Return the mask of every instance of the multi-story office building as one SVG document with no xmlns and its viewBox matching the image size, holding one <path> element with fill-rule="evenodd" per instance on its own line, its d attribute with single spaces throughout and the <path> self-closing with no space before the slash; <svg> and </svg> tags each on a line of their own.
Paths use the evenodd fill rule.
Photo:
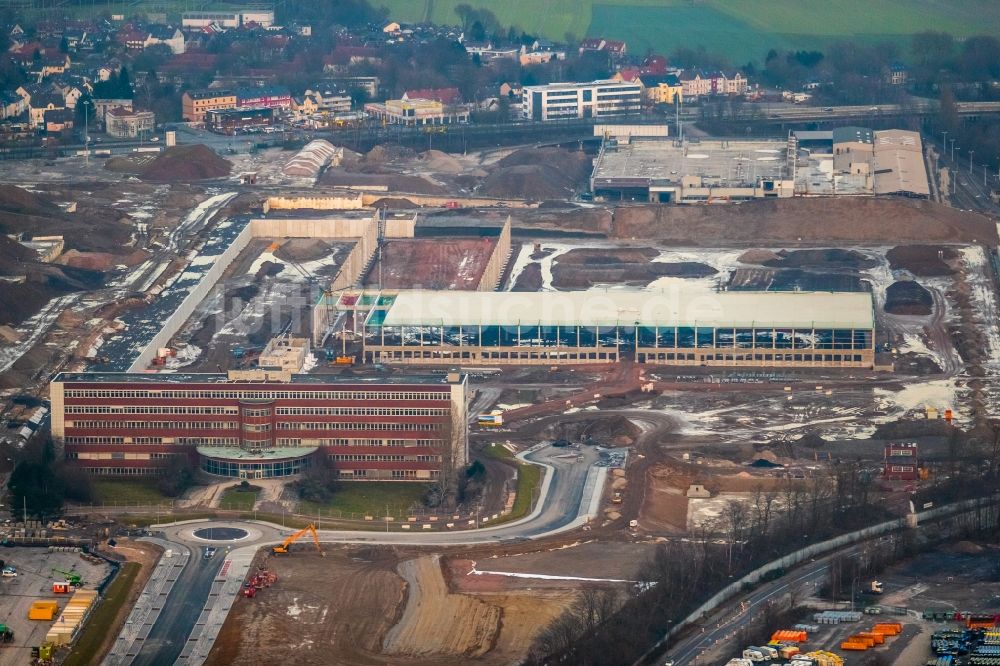
<svg viewBox="0 0 1000 666">
<path fill-rule="evenodd" d="M 171 456 L 187 456 L 209 474 L 240 478 L 269 478 L 297 474 L 323 455 L 345 480 L 429 481 L 438 478 L 442 469 L 459 468 L 468 463 L 467 381 L 464 375 L 392 377 L 374 382 L 342 380 L 337 377 L 254 371 L 224 374 L 193 374 L 61 373 L 51 383 L 52 435 L 68 460 L 97 475 L 155 475 Z"/>
<path fill-rule="evenodd" d="M 524 119 L 540 121 L 581 118 L 602 118 L 637 114 L 641 111 L 643 93 L 641 84 L 611 80 L 602 80 L 588 83 L 555 83 L 544 85 L 524 87 L 522 99 L 522 115 Z"/>
</svg>

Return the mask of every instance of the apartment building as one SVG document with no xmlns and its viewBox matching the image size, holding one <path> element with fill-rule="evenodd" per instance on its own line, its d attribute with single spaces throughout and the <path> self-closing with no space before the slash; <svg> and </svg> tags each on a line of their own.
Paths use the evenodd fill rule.
<svg viewBox="0 0 1000 666">
<path fill-rule="evenodd" d="M 611 80 L 601 80 L 587 83 L 557 83 L 524 87 L 522 99 L 522 118 L 529 120 L 543 121 L 582 118 L 601 118 L 637 114 L 641 111 L 643 93 L 641 84 Z"/>
<path fill-rule="evenodd" d="M 231 109 L 237 107 L 237 94 L 231 90 L 218 89 L 218 90 L 186 91 L 182 97 L 182 118 L 186 121 L 199 123 L 204 121 L 206 113 L 211 110 Z"/>
<path fill-rule="evenodd" d="M 118 107 L 108 111 L 105 117 L 105 130 L 108 135 L 119 138 L 134 138 L 149 135 L 155 128 L 155 116 L 153 112 L 147 111 L 134 111 Z"/>
</svg>

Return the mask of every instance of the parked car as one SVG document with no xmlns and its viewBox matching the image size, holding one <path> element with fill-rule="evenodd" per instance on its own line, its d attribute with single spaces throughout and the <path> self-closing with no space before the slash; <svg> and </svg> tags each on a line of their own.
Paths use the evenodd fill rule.
<svg viewBox="0 0 1000 666">
<path fill-rule="evenodd" d="M 11 566 L 4 566 L 0 575 L 5 578 L 10 578 L 17 577 L 18 574 L 16 568 Z"/>
<path fill-rule="evenodd" d="M 217 551 L 216 547 L 206 547 L 204 551 L 204 556 L 203 554 L 204 559 L 210 559 L 214 557 Z"/>
</svg>

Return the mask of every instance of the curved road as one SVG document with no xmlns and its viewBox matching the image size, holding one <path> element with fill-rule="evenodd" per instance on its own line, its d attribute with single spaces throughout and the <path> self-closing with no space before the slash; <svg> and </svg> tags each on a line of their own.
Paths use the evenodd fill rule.
<svg viewBox="0 0 1000 666">
<path fill-rule="evenodd" d="M 210 649 L 222 621 L 196 631 L 199 618 L 210 612 L 224 619 L 236 592 L 226 596 L 213 592 L 225 578 L 242 580 L 255 552 L 263 546 L 279 543 L 294 530 L 261 521 L 252 521 L 250 537 L 238 542 L 213 542 L 193 536 L 194 529 L 217 523 L 194 521 L 160 526 L 166 540 L 193 552 L 165 599 L 146 601 L 159 612 L 145 639 L 140 642 L 132 638 L 135 629 L 126 625 L 118 642 L 131 640 L 138 644 L 127 650 L 129 656 L 105 659 L 105 663 L 113 666 L 168 664 L 202 664 Z M 537 538 L 570 530 L 585 524 L 598 510 L 607 468 L 598 465 L 601 451 L 593 447 L 583 447 L 579 451 L 542 445 L 519 454 L 519 458 L 544 466 L 547 470 L 535 509 L 524 518 L 497 526 L 456 532 L 356 531 L 320 530 L 320 540 L 325 543 L 448 546 L 483 544 Z M 203 558 L 203 547 L 210 544 L 227 548 L 227 554 L 210 559 Z"/>
</svg>

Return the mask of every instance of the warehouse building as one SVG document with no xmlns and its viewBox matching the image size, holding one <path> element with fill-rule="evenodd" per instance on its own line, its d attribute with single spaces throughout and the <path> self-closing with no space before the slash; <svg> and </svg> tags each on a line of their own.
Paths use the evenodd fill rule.
<svg viewBox="0 0 1000 666">
<path fill-rule="evenodd" d="M 464 375 L 391 377 L 370 382 L 257 370 L 214 374 L 60 373 L 51 384 L 52 436 L 68 460 L 97 475 L 145 475 L 158 473 L 171 456 L 187 456 L 209 474 L 239 478 L 273 478 L 297 474 L 323 455 L 344 480 L 429 481 L 439 478 L 442 469 L 459 469 L 468 463 L 467 410 L 467 379 Z"/>
<path fill-rule="evenodd" d="M 364 316 L 364 359 L 377 363 L 448 364 L 525 364 L 606 363 L 629 359 L 645 364 L 719 366 L 806 367 L 872 367 L 874 363 L 874 313 L 872 295 L 867 292 L 750 292 L 732 291 L 716 293 L 685 289 L 668 291 L 504 292 L 455 292 L 409 291 L 367 299 L 374 304 Z"/>
</svg>

